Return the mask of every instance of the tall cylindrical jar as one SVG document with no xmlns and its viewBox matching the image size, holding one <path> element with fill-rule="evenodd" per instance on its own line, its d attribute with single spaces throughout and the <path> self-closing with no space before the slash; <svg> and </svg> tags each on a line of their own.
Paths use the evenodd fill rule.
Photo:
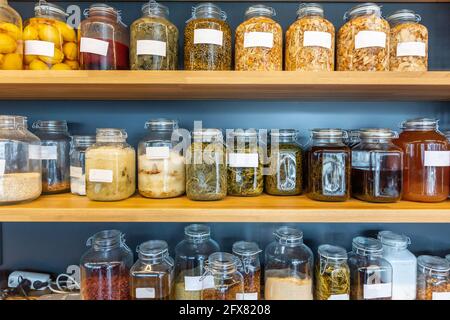
<svg viewBox="0 0 450 320">
<path fill-rule="evenodd" d="M 86 182 L 85 159 L 85 155 L 87 148 L 94 144 L 96 140 L 95 136 L 72 136 L 72 147 L 70 155 L 70 179 L 71 193 L 84 196 L 86 193 Z"/>
<path fill-rule="evenodd" d="M 7 0 L 0 0 L 0 53 L 2 57 L 0 60 L 0 70 L 21 70 L 23 67 L 23 49 L 22 26 L 22 19 L 18 12 L 9 5 Z"/>
<path fill-rule="evenodd" d="M 243 276 L 244 286 L 244 290 L 243 294 L 238 294 L 237 300 L 261 300 L 261 266 L 259 256 L 262 251 L 259 247 L 257 243 L 253 242 L 239 241 L 232 245 L 232 253 L 241 260 L 238 270 Z"/>
<path fill-rule="evenodd" d="M 417 258 L 417 300 L 450 300 L 450 263 L 446 259 L 436 256 L 422 255 Z"/>
</svg>

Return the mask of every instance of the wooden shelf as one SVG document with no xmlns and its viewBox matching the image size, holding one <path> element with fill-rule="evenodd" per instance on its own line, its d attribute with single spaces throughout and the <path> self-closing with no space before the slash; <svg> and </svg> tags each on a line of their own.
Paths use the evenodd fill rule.
<svg viewBox="0 0 450 320">
<path fill-rule="evenodd" d="M 251 198 L 229 197 L 222 201 L 208 202 L 191 201 L 184 197 L 158 200 L 143 198 L 137 195 L 127 200 L 116 202 L 98 202 L 90 201 L 86 198 L 69 194 L 43 196 L 37 200 L 29 203 L 10 206 L 0 206 L 0 222 L 273 222 L 277 223 L 292 222 L 364 223 L 368 222 L 379 223 L 450 223 L 450 201 L 430 204 L 424 203 L 402 202 L 391 204 L 374 204 L 353 200 L 343 203 L 318 202 L 310 200 L 303 196 L 293 197 L 277 197 L 265 195 Z"/>
<path fill-rule="evenodd" d="M 0 71 L 0 99 L 5 100 L 164 100 L 189 100 L 200 99 L 239 100 L 243 99 L 256 100 L 316 100 L 401 101 L 450 101 L 450 71 L 432 72 L 317 72 L 248 72 L 226 71 L 217 72 L 183 71 L 26 71 Z"/>
</svg>

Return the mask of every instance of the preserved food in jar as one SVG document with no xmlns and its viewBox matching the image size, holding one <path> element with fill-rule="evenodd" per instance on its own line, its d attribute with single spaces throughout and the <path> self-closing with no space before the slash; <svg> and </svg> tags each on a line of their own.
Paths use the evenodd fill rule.
<svg viewBox="0 0 450 320">
<path fill-rule="evenodd" d="M 272 18 L 276 14 L 273 8 L 262 5 L 253 5 L 248 8 L 245 13 L 246 20 L 238 26 L 236 30 L 235 51 L 235 70 L 242 71 L 281 71 L 283 66 L 282 64 L 283 46 L 283 34 L 281 26 Z"/>
<path fill-rule="evenodd" d="M 417 258 L 417 300 L 450 300 L 450 282 L 449 278 L 450 274 L 450 264 L 446 259 L 436 256 L 422 255 Z"/>
<path fill-rule="evenodd" d="M 239 258 L 241 262 L 238 267 L 238 271 L 242 274 L 244 283 L 244 292 L 237 295 L 236 300 L 259 300 L 261 297 L 261 267 L 259 257 L 259 255 L 262 251 L 256 243 L 252 242 L 239 241 L 233 244 L 232 251 L 235 256 Z"/>
<path fill-rule="evenodd" d="M 0 0 L 0 52 L 1 56 L 0 63 L 0 70 L 19 70 L 23 69 L 23 48 L 22 25 L 22 17 L 9 5 L 7 0 Z M 11 181 L 15 180 L 13 177 Z"/>
<path fill-rule="evenodd" d="M 71 193 L 79 195 L 86 195 L 86 186 L 85 155 L 87 148 L 95 143 L 95 136 L 73 136 L 72 139 L 73 145 L 70 156 L 70 179 Z"/>
<path fill-rule="evenodd" d="M 231 70 L 231 30 L 226 20 L 226 13 L 220 9 L 217 5 L 210 3 L 203 3 L 193 7 L 191 19 L 187 23 L 184 32 L 184 70 L 204 70 L 208 71 L 225 70 Z"/>
<path fill-rule="evenodd" d="M 301 4 L 297 12 L 297 20 L 289 28 L 286 33 L 285 71 L 334 71 L 335 33 L 335 29 L 332 23 L 324 18 L 324 11 L 321 5 L 314 3 Z"/>
<path fill-rule="evenodd" d="M 350 11 L 345 14 L 344 19 L 346 22 L 339 30 L 337 38 L 337 70 L 342 71 L 389 71 L 389 33 L 390 31 L 389 24 L 381 15 L 381 8 L 377 5 L 373 3 L 365 3 L 353 7 Z"/>
</svg>

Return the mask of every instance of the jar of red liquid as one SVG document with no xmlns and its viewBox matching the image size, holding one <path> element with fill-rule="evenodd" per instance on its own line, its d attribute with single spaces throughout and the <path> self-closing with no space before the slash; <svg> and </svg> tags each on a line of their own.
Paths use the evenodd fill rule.
<svg viewBox="0 0 450 320">
<path fill-rule="evenodd" d="M 80 23 L 78 36 L 79 38 L 79 50 L 80 68 L 84 70 L 125 70 L 129 68 L 129 36 L 127 28 L 121 21 L 119 13 L 116 9 L 105 4 L 93 4 L 84 13 L 87 18 Z"/>
<path fill-rule="evenodd" d="M 403 132 L 398 136 L 400 137 L 393 142 L 404 150 L 404 163 L 403 184 L 404 188 L 403 199 L 406 200 L 424 202 L 437 202 L 446 200 L 449 194 L 449 169 L 450 161 L 449 144 L 445 136 L 438 131 L 438 120 L 422 118 L 405 121 L 402 125 Z"/>
</svg>

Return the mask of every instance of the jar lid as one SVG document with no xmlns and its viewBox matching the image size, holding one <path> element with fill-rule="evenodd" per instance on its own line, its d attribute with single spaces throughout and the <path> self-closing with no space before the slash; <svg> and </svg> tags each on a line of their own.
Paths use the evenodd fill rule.
<svg viewBox="0 0 450 320">
<path fill-rule="evenodd" d="M 124 235 L 121 231 L 114 229 L 110 230 L 104 230 L 96 233 L 88 239 L 86 245 L 89 246 L 93 245 L 102 248 L 106 248 L 114 246 L 118 244 L 126 242 L 125 241 Z"/>
<path fill-rule="evenodd" d="M 229 135 L 230 137 L 241 138 L 257 138 L 258 136 L 256 129 L 235 129 L 231 131 L 230 130 Z"/>
<path fill-rule="evenodd" d="M 319 138 L 317 139 L 324 138 L 330 138 L 335 139 L 344 138 L 348 137 L 346 131 L 342 129 L 332 128 L 327 128 L 325 129 L 313 129 L 311 130 L 312 136 L 312 138 Z"/>
<path fill-rule="evenodd" d="M 402 9 L 394 12 L 387 16 L 386 20 L 390 23 L 398 21 L 412 21 L 417 23 L 421 21 L 421 16 L 415 13 L 414 11 L 406 9 Z"/>
<path fill-rule="evenodd" d="M 381 6 L 377 5 L 378 4 L 367 2 L 369 3 L 365 3 L 359 4 L 353 7 L 348 11 L 344 14 L 344 21 L 348 21 L 351 18 L 357 16 L 371 14 L 376 14 L 381 16 Z"/>
<path fill-rule="evenodd" d="M 118 15 L 119 11 L 113 7 L 103 3 L 95 3 L 91 5 L 90 5 L 88 9 L 84 11 L 85 16 L 88 17 L 91 11 L 99 11 L 112 14 L 114 15 Z"/>
<path fill-rule="evenodd" d="M 348 257 L 347 252 L 344 248 L 337 246 L 326 244 L 318 246 L 318 252 L 319 256 L 324 258 L 328 260 L 347 260 Z"/>
<path fill-rule="evenodd" d="M 164 16 L 168 16 L 169 14 L 169 9 L 168 7 L 157 2 L 153 0 L 150 0 L 149 2 L 142 5 L 141 11 L 145 14 L 153 14 L 158 16 L 162 15 Z"/>
<path fill-rule="evenodd" d="M 39 2 L 35 4 L 34 10 L 36 15 L 43 15 L 47 14 L 52 13 L 64 16 L 68 16 L 68 15 L 63 8 L 55 4 L 46 2 L 45 0 L 40 0 Z"/>
<path fill-rule="evenodd" d="M 215 271 L 224 272 L 234 271 L 235 269 L 241 265 L 240 259 L 235 256 L 232 254 L 224 252 L 216 252 L 211 254 L 208 258 L 208 269 Z"/>
<path fill-rule="evenodd" d="M 392 139 L 397 137 L 397 133 L 394 131 L 390 129 L 386 128 L 363 128 L 358 131 L 360 139 L 377 139 L 375 138 L 382 139 L 387 139 L 391 138 Z"/>
<path fill-rule="evenodd" d="M 401 124 L 401 128 L 404 129 L 436 129 L 438 126 L 438 122 L 439 120 L 431 118 L 417 118 L 415 119 L 410 119 L 405 121 Z"/>
<path fill-rule="evenodd" d="M 220 19 L 225 21 L 227 18 L 227 16 L 225 12 L 221 10 L 221 8 L 217 5 L 213 3 L 209 2 L 205 2 L 192 7 L 192 19 L 195 19 L 201 17 L 220 17 Z"/>
<path fill-rule="evenodd" d="M 15 128 L 19 126 L 23 126 L 25 127 L 27 123 L 27 117 L 23 116 L 11 115 L 0 115 L 0 127 L 11 127 L 11 126 Z"/>
<path fill-rule="evenodd" d="M 271 137 L 295 137 L 298 135 L 299 131 L 295 129 L 271 129 L 269 133 Z"/>
<path fill-rule="evenodd" d="M 297 244 L 302 241 L 303 237 L 303 233 L 301 230 L 294 228 L 286 226 L 285 226 L 278 228 L 274 233 L 276 239 L 279 243 L 288 245 L 293 244 Z"/>
<path fill-rule="evenodd" d="M 62 130 L 66 131 L 68 130 L 68 126 L 67 121 L 63 120 L 38 120 L 33 123 L 32 128 L 40 130 Z"/>
<path fill-rule="evenodd" d="M 367 237 L 358 236 L 353 239 L 352 244 L 353 249 L 359 253 L 364 255 L 369 254 L 374 254 L 381 255 L 383 250 L 381 242 L 378 240 L 373 238 Z"/>
<path fill-rule="evenodd" d="M 96 137 L 97 141 L 103 141 L 111 139 L 121 139 L 126 140 L 128 136 L 125 130 L 126 129 L 114 128 L 97 128 L 96 131 Z"/>
<path fill-rule="evenodd" d="M 96 136 L 88 135 L 73 135 L 72 138 L 74 145 L 90 146 L 96 142 Z"/>
<path fill-rule="evenodd" d="M 297 17 L 300 18 L 305 16 L 309 16 L 314 15 L 322 16 L 324 15 L 324 11 L 323 6 L 317 3 L 301 3 L 297 11 Z"/>
<path fill-rule="evenodd" d="M 276 15 L 276 12 L 274 8 L 261 4 L 256 4 L 258 5 L 253 5 L 247 8 L 245 12 L 245 16 L 248 17 L 263 16 L 272 17 Z"/>
<path fill-rule="evenodd" d="M 391 231 L 380 231 L 378 234 L 377 238 L 381 241 L 382 245 L 383 245 L 396 248 L 403 249 L 407 248 L 411 243 L 411 242 L 410 238 L 405 235 L 401 234 L 398 234 Z"/>
<path fill-rule="evenodd" d="M 158 131 L 172 131 L 176 129 L 178 129 L 178 120 L 174 120 L 163 118 L 159 118 L 157 119 L 152 119 L 146 122 L 145 124 L 145 128 L 148 129 Z"/>
<path fill-rule="evenodd" d="M 206 225 L 200 224 L 192 224 L 186 227 L 185 226 L 184 232 L 186 236 L 192 239 L 197 240 L 201 240 L 208 239 L 210 236 L 210 227 Z"/>
<path fill-rule="evenodd" d="M 431 271 L 442 272 L 446 272 L 450 271 L 450 263 L 446 259 L 436 256 L 426 255 L 422 255 L 417 258 L 417 262 L 418 266 L 423 268 L 426 270 Z"/>
<path fill-rule="evenodd" d="M 259 247 L 257 243 L 253 242 L 241 241 L 237 242 L 235 242 L 232 247 L 232 252 L 237 255 L 244 256 L 253 256 L 258 254 L 263 251 L 259 248 Z"/>
<path fill-rule="evenodd" d="M 150 258 L 148 259 L 155 258 L 161 256 L 162 256 L 168 253 L 168 245 L 166 241 L 160 240 L 150 240 L 139 245 L 136 249 L 137 253 L 145 258 Z"/>
</svg>

